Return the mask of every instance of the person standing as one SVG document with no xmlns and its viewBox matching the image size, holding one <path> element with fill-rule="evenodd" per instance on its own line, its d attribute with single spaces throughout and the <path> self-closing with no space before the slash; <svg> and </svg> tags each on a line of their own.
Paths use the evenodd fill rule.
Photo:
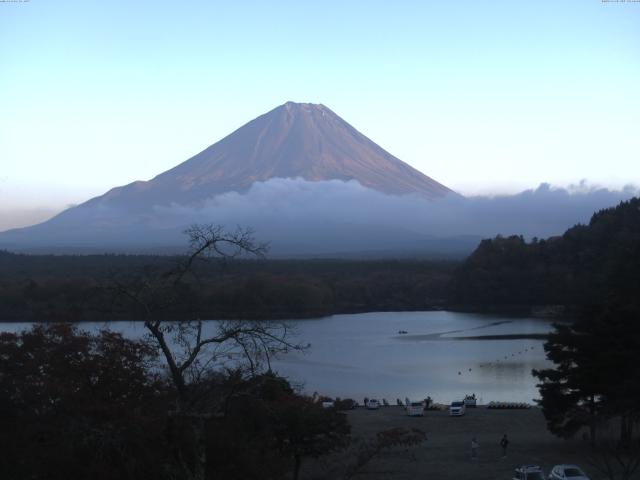
<svg viewBox="0 0 640 480">
<path fill-rule="evenodd" d="M 471 459 L 473 460 L 477 460 L 478 458 L 478 452 L 479 444 L 476 438 L 477 437 L 473 437 L 471 441 Z"/>
<path fill-rule="evenodd" d="M 500 442 L 500 444 L 502 451 L 502 458 L 506 458 L 507 454 L 507 449 L 509 442 L 508 437 L 507 439 L 507 434 L 504 434 Z"/>
</svg>

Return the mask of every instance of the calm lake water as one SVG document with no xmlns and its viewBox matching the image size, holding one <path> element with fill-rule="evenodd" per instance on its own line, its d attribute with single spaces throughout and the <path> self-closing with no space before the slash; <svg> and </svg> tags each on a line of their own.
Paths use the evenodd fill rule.
<svg viewBox="0 0 640 480">
<path fill-rule="evenodd" d="M 530 370 L 547 366 L 541 339 L 526 337 L 551 331 L 551 322 L 542 319 L 437 311 L 433 312 L 380 312 L 329 316 L 317 319 L 292 320 L 298 342 L 312 346 L 303 353 L 295 352 L 273 362 L 274 369 L 308 393 L 317 392 L 327 395 L 353 398 L 361 403 L 364 397 L 386 399 L 395 404 L 395 398 L 422 399 L 429 395 L 437 402 L 447 403 L 474 392 L 483 404 L 493 400 L 530 402 L 539 396 Z M 107 327 L 137 338 L 145 333 L 140 322 L 112 322 Z M 1 330 L 16 331 L 31 327 L 24 323 L 0 323 Z M 105 327 L 105 323 L 80 323 L 81 328 L 93 330 Z M 210 321 L 208 327 L 214 327 L 216 321 Z"/>
</svg>

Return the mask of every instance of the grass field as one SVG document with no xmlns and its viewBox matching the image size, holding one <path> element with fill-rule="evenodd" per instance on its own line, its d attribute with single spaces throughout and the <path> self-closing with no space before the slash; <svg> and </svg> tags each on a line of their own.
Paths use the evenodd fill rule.
<svg viewBox="0 0 640 480">
<path fill-rule="evenodd" d="M 582 439 L 566 440 L 560 439 L 547 432 L 543 415 L 538 408 L 523 410 L 497 410 L 482 408 L 468 409 L 466 415 L 461 417 L 450 417 L 447 411 L 427 411 L 424 417 L 408 417 L 402 407 L 391 406 L 372 411 L 361 408 L 348 412 L 353 436 L 374 437 L 377 432 L 395 427 L 418 428 L 427 433 L 427 441 L 416 447 L 392 449 L 384 452 L 368 464 L 355 478 L 362 479 L 461 479 L 486 480 L 511 479 L 515 467 L 524 464 L 535 464 L 543 467 L 546 476 L 554 465 L 564 463 L 578 464 L 593 480 L 604 478 L 589 463 L 589 444 Z M 470 443 L 474 435 L 480 444 L 477 461 L 471 459 Z M 501 458 L 500 438 L 506 433 L 510 441 L 506 458 Z"/>
</svg>

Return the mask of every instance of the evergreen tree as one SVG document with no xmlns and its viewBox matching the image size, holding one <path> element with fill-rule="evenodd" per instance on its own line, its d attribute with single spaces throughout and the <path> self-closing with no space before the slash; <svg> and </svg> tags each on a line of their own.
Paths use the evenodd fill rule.
<svg viewBox="0 0 640 480">
<path fill-rule="evenodd" d="M 583 427 L 590 427 L 591 441 L 595 441 L 597 424 L 601 421 L 617 417 L 621 419 L 621 441 L 628 442 L 631 438 L 633 425 L 640 413 L 637 399 L 640 395 L 640 365 L 636 359 L 640 350 L 640 317 L 636 308 L 630 304 L 623 306 L 618 305 L 589 309 L 573 325 L 558 325 L 545 344 L 546 356 L 556 365 L 553 369 L 534 370 L 533 374 L 540 380 L 541 405 L 550 431 L 562 437 L 572 436 Z"/>
</svg>

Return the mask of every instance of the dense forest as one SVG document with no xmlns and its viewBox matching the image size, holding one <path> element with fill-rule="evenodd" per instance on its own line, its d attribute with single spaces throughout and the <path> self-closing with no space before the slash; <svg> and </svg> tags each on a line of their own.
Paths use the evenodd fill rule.
<svg viewBox="0 0 640 480">
<path fill-rule="evenodd" d="M 538 306 L 562 306 L 571 311 L 604 302 L 613 292 L 627 291 L 632 298 L 640 289 L 637 268 L 640 263 L 640 199 L 634 198 L 617 206 L 594 213 L 588 225 L 576 225 L 557 237 L 527 241 L 522 236 L 498 237 L 482 241 L 474 252 L 463 262 L 440 260 L 346 260 L 198 259 L 193 278 L 183 284 L 178 300 L 161 311 L 164 319 L 189 319 L 196 311 L 201 318 L 293 318 L 368 311 L 447 309 L 520 311 L 527 312 Z M 184 257 L 141 255 L 26 255 L 0 252 L 0 321 L 64 321 L 140 319 L 143 313 L 116 293 L 116 286 L 123 281 L 129 284 L 164 275 L 177 265 Z"/>
<path fill-rule="evenodd" d="M 640 277 L 637 270 L 640 265 L 640 199 L 634 198 L 615 207 L 602 210 L 593 215 L 588 225 L 575 225 L 562 235 L 544 240 L 534 239 L 528 243 L 522 236 L 498 237 L 482 241 L 472 255 L 456 269 L 448 291 L 450 304 L 480 309 L 509 308 L 514 309 L 539 305 L 563 305 L 575 310 L 609 301 L 611 296 L 623 296 L 629 299 L 640 297 Z"/>
<path fill-rule="evenodd" d="M 289 318 L 318 316 L 336 313 L 393 310 L 420 310 L 443 307 L 446 296 L 446 288 L 457 262 L 417 260 L 268 260 L 240 259 L 223 261 L 211 259 L 198 261 L 195 275 L 183 288 L 179 301 L 165 309 L 162 314 L 169 319 L 186 319 L 195 311 L 203 318 Z M 161 275 L 175 267 L 182 257 L 118 255 L 63 256 L 43 255 L 21 255 L 0 251 L 0 321 L 68 321 L 130 319 L 141 319 L 141 312 L 116 295 L 114 289 L 118 282 L 129 282 Z"/>
</svg>

